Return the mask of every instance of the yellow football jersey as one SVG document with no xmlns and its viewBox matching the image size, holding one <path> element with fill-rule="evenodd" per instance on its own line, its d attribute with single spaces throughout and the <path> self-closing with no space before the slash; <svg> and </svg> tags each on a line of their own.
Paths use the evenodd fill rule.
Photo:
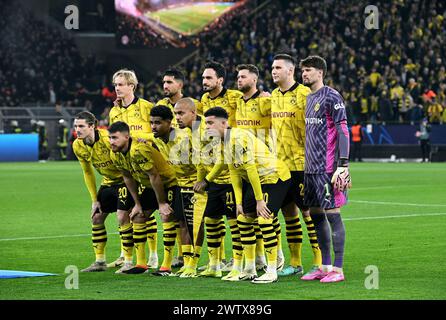
<svg viewBox="0 0 446 320">
<path fill-rule="evenodd" d="M 76 139 L 73 143 L 73 152 L 81 163 L 88 165 L 92 165 L 102 177 L 102 181 L 101 184 L 107 186 L 123 183 L 122 173 L 116 167 L 113 163 L 110 157 L 110 145 L 108 135 L 108 131 L 104 129 L 95 130 L 95 142 L 92 146 L 86 145 L 82 139 Z"/>
<path fill-rule="evenodd" d="M 245 101 L 243 97 L 242 97 L 237 100 L 236 118 L 236 128 L 246 129 L 252 133 L 269 146 L 269 135 L 271 127 L 271 97 L 259 97 L 260 93 L 258 90 L 252 97 Z"/>
<path fill-rule="evenodd" d="M 305 117 L 306 97 L 311 91 L 309 88 L 297 82 L 288 91 L 282 92 L 277 88 L 272 92 L 271 103 L 272 131 L 271 133 L 272 149 L 277 155 L 288 167 L 292 171 L 304 171 L 305 137 Z"/>
<path fill-rule="evenodd" d="M 192 163 L 196 165 L 197 173 L 197 181 L 201 181 L 205 178 L 209 181 L 219 184 L 230 184 L 230 177 L 227 165 L 222 166 L 216 175 L 211 174 L 215 164 L 224 164 L 221 144 L 219 139 L 215 140 L 207 136 L 206 131 L 206 126 L 204 117 L 198 116 L 197 120 L 192 129 Z"/>
<path fill-rule="evenodd" d="M 291 176 L 288 168 L 285 163 L 276 157 L 263 142 L 248 131 L 237 128 L 232 128 L 227 131 L 224 149 L 225 162 L 229 162 L 229 170 L 236 170 L 241 177 L 248 181 L 246 171 L 246 166 L 255 165 L 258 172 L 261 184 L 274 184 L 280 179 L 284 181 L 288 180 Z"/>
<path fill-rule="evenodd" d="M 277 158 L 261 140 L 257 138 L 251 133 L 245 130 L 237 128 L 227 130 L 225 138 L 224 147 L 225 162 L 227 162 L 229 167 L 232 182 L 236 196 L 237 204 L 241 203 L 242 185 L 241 178 L 251 184 L 254 190 L 257 200 L 262 199 L 262 192 L 261 185 L 266 184 L 275 184 L 279 179 L 285 181 L 291 178 L 290 171 L 284 162 Z"/>
<path fill-rule="evenodd" d="M 136 97 L 128 107 L 117 106 L 113 106 L 110 111 L 109 116 L 109 123 L 110 125 L 118 121 L 122 121 L 128 124 L 130 128 L 130 133 L 132 137 L 139 138 L 148 139 L 147 134 L 151 132 L 150 119 L 150 112 L 154 104 L 144 99 Z"/>
<path fill-rule="evenodd" d="M 92 201 L 97 201 L 96 177 L 95 176 L 93 166 L 102 177 L 101 185 L 109 186 L 123 183 L 122 175 L 118 168 L 113 163 L 110 157 L 110 147 L 107 130 L 103 129 L 99 129 L 95 131 L 95 142 L 92 146 L 86 145 L 82 139 L 76 139 L 73 143 L 73 150 L 80 163 L 84 176 L 84 180 Z"/>
<path fill-rule="evenodd" d="M 214 98 L 210 97 L 208 92 L 202 95 L 201 101 L 203 108 L 203 114 L 210 108 L 218 106 L 224 108 L 228 112 L 229 118 L 228 122 L 231 127 L 236 127 L 236 116 L 237 102 L 239 98 L 243 95 L 240 91 L 236 90 L 223 88 L 222 92 L 218 96 Z"/>
<path fill-rule="evenodd" d="M 156 168 L 160 176 L 164 186 L 166 188 L 176 185 L 177 183 L 174 170 L 167 162 L 152 140 L 144 142 L 139 142 L 131 138 L 129 149 L 125 154 L 119 152 L 115 153 L 111 152 L 111 158 L 118 169 L 130 172 L 134 179 L 146 187 L 152 188 L 148 173 L 152 168 Z"/>
<path fill-rule="evenodd" d="M 192 161 L 192 131 L 188 128 L 183 129 L 172 129 L 170 135 L 169 140 L 167 143 L 160 138 L 155 138 L 154 141 L 161 153 L 167 161 L 174 168 L 179 187 L 192 187 L 197 180 L 197 170 L 196 166 Z"/>
<path fill-rule="evenodd" d="M 212 138 L 211 139 L 202 144 L 200 156 L 200 164 L 198 169 L 199 173 L 199 176 L 205 176 L 208 181 L 213 182 L 219 184 L 231 184 L 229 169 L 227 163 L 225 163 L 224 158 L 223 147 L 220 139 Z M 216 172 L 212 170 L 217 166 L 219 170 Z M 203 174 L 200 173 L 202 169 Z"/>
</svg>

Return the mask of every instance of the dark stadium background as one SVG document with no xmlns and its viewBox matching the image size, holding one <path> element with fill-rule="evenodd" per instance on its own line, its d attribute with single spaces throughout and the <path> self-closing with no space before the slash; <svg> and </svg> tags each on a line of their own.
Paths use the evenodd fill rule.
<svg viewBox="0 0 446 320">
<path fill-rule="evenodd" d="M 9 279 L 0 279 L 0 307 L 11 304 L 14 314 L 45 309 L 45 317 L 58 304 L 71 315 L 76 312 L 111 312 L 113 317 L 128 310 L 144 310 L 144 315 L 165 312 L 168 319 L 173 318 L 173 308 L 184 302 L 190 305 L 245 304 L 273 305 L 273 316 L 277 319 L 279 313 L 315 315 L 354 312 L 356 316 L 383 311 L 375 306 L 380 299 L 385 309 L 412 311 L 443 305 L 446 298 L 446 279 L 444 272 L 446 245 L 444 240 L 446 156 L 446 1 L 401 0 L 381 1 L 315 0 L 309 1 L 249 0 L 241 7 L 213 22 L 201 32 L 191 37 L 182 37 L 180 42 L 165 41 L 137 19 L 116 12 L 113 0 L 0 0 L 0 195 L 1 212 L 0 237 L 0 269 L 48 272 L 56 276 Z M 180 279 L 173 277 L 117 277 L 112 269 L 102 273 L 81 273 L 79 291 L 66 288 L 67 267 L 85 267 L 92 261 L 90 215 L 91 205 L 79 164 L 75 161 L 60 161 L 58 138 L 68 128 L 70 141 L 73 116 L 81 110 L 91 110 L 106 127 L 108 112 L 115 98 L 111 81 L 112 73 L 123 67 L 135 70 L 140 83 L 136 94 L 154 103 L 163 97 L 161 75 L 170 65 L 182 68 L 187 76 L 184 94 L 200 99 L 201 95 L 201 75 L 204 63 L 212 58 L 228 67 L 227 87 L 235 89 L 236 64 L 253 62 L 260 70 L 260 89 L 267 91 L 274 89 L 270 72 L 273 55 L 287 51 L 299 60 L 310 54 L 322 55 L 328 62 L 327 84 L 337 89 L 345 98 L 349 125 L 361 122 L 364 135 L 363 162 L 350 163 L 353 186 L 349 191 L 349 203 L 341 211 L 347 231 L 345 263 L 346 282 L 325 286 L 318 283 L 301 281 L 294 276 L 281 278 L 277 283 L 261 287 L 245 282 L 235 284 L 211 278 Z M 421 150 L 416 134 L 423 118 L 430 122 L 431 160 L 438 163 L 421 163 Z M 111 260 L 119 253 L 120 247 L 116 217 L 106 220 L 110 236 L 107 246 L 107 258 Z M 74 4 L 79 10 L 79 30 L 65 29 L 66 16 L 65 8 Z M 365 28 L 366 8 L 371 3 L 379 9 L 379 26 L 377 30 Z M 379 289 L 366 288 L 369 266 L 379 268 Z M 311 266 L 311 248 L 304 233 L 303 264 L 305 268 Z M 171 0 L 152 0 L 156 8 L 176 2 Z M 350 307 L 349 300 L 355 300 L 352 306 L 364 303 L 360 311 Z M 226 233 L 226 249 L 230 250 L 230 233 Z M 67 143 L 68 159 L 75 160 Z M 25 299 L 33 308 L 22 308 Z M 208 263 L 204 253 L 199 265 Z M 96 300 L 114 300 L 109 305 Z M 158 241 L 158 250 L 162 250 L 163 241 Z M 40 140 L 40 155 L 35 144 Z M 319 308 L 324 301 L 327 308 Z"/>
<path fill-rule="evenodd" d="M 76 112 L 86 109 L 92 111 L 106 126 L 108 112 L 114 98 L 111 76 L 117 69 L 124 67 L 136 70 L 140 83 L 136 94 L 155 103 L 162 97 L 161 73 L 170 66 L 179 66 L 187 76 L 184 95 L 201 99 L 201 73 L 205 62 L 213 58 L 228 67 L 227 86 L 235 89 L 235 66 L 240 63 L 253 63 L 259 67 L 261 74 L 259 84 L 262 90 L 271 91 L 274 87 L 270 72 L 273 54 L 287 52 L 300 59 L 310 54 L 318 54 L 326 58 L 328 65 L 326 83 L 340 91 L 346 101 L 350 126 L 357 122 L 362 123 L 364 135 L 363 158 L 394 158 L 417 159 L 421 157 L 416 132 L 422 119 L 427 118 L 431 124 L 432 161 L 445 161 L 446 130 L 443 124 L 446 119 L 446 88 L 445 52 L 446 6 L 443 1 L 377 1 L 373 3 L 379 10 L 379 26 L 377 30 L 366 28 L 364 22 L 368 15 L 364 11 L 369 2 L 363 1 L 339 1 L 329 0 L 301 1 L 251 0 L 222 16 L 196 35 L 182 38 L 182 47 L 174 46 L 138 19 L 115 10 L 115 1 L 95 0 L 69 0 L 10 1 L 0 0 L 3 17 L 0 22 L 0 131 L 4 133 L 37 131 L 35 121 L 43 121 L 49 150 L 40 159 L 59 159 L 56 146 L 60 118 L 69 127 Z M 68 15 L 64 9 L 69 5 L 75 5 L 79 10 L 79 30 L 67 30 L 64 25 Z M 137 8 L 158 9 L 185 1 L 167 0 L 144 1 L 137 0 Z"/>
</svg>

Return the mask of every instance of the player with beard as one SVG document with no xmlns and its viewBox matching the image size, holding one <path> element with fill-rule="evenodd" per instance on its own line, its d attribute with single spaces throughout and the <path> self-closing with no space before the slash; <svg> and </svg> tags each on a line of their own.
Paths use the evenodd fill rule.
<svg viewBox="0 0 446 320">
<path fill-rule="evenodd" d="M 342 97 L 338 91 L 324 84 L 323 80 L 327 72 L 327 65 L 325 60 L 318 56 L 310 56 L 300 61 L 303 83 L 311 89 L 311 93 L 307 97 L 307 106 L 305 114 L 305 189 L 305 205 L 310 207 L 311 216 L 314 222 L 322 254 L 322 267 L 302 277 L 303 280 L 319 280 L 323 283 L 344 281 L 343 266 L 345 235 L 345 229 L 340 212 L 340 208 L 347 203 L 347 190 L 352 186 L 349 171 L 349 133 L 347 123 L 347 115 L 345 105 Z M 334 262 L 332 267 L 331 250 L 331 244 L 333 242 Z"/>
<path fill-rule="evenodd" d="M 128 193 L 121 173 L 111 160 L 110 155 L 111 148 L 108 139 L 108 132 L 104 129 L 97 129 L 97 120 L 93 114 L 87 111 L 76 114 L 73 126 L 76 132 L 77 137 L 73 144 L 73 150 L 80 163 L 83 173 L 86 186 L 90 194 L 92 202 L 91 216 L 92 224 L 92 241 L 96 259 L 92 265 L 80 271 L 83 272 L 95 272 L 107 270 L 105 259 L 105 248 L 107 240 L 107 234 L 105 225 L 105 221 L 109 213 L 116 212 L 119 224 L 119 230 L 121 238 L 121 247 L 123 248 L 125 260 L 123 266 L 115 273 L 120 273 L 133 267 L 132 259 L 133 243 L 133 230 L 129 215 L 130 210 L 133 204 Z M 93 168 L 103 177 L 98 191 L 96 187 L 96 179 Z"/>
<path fill-rule="evenodd" d="M 164 72 L 163 79 L 163 88 L 165 97 L 157 102 L 155 106 L 165 106 L 169 107 L 172 113 L 174 113 L 174 107 L 177 102 L 184 97 L 182 92 L 185 80 L 184 73 L 180 70 L 176 68 L 170 68 Z M 178 224 L 177 229 L 178 255 L 172 262 L 172 267 L 182 267 L 184 263 L 182 255 L 182 251 L 180 226 Z M 201 102 L 195 99 L 190 98 L 194 103 L 198 114 L 201 114 L 202 110 Z M 178 125 L 175 116 L 171 122 L 171 126 L 178 129 Z"/>
<path fill-rule="evenodd" d="M 111 158 L 116 167 L 121 171 L 128 190 L 132 196 L 135 204 L 129 216 L 133 222 L 133 233 L 134 243 L 137 259 L 135 267 L 124 272 L 128 274 L 136 274 L 145 272 L 148 268 L 146 262 L 145 245 L 147 238 L 147 232 L 146 223 L 147 219 L 154 216 L 153 213 L 157 208 L 164 221 L 172 221 L 176 219 L 175 212 L 172 213 L 177 189 L 177 183 L 174 170 L 168 163 L 154 144 L 150 141 L 141 142 L 130 136 L 130 128 L 125 122 L 117 121 L 108 128 L 109 133 L 110 145 L 112 151 Z"/>
<path fill-rule="evenodd" d="M 285 219 L 287 240 L 290 251 L 290 265 L 279 271 L 278 275 L 297 275 L 303 273 L 301 254 L 302 248 L 302 228 L 298 212 L 298 207 L 302 213 L 307 229 L 309 238 L 313 253 L 313 265 L 311 270 L 317 270 L 321 263 L 321 255 L 314 226 L 308 208 L 303 204 L 304 188 L 305 136 L 305 115 L 306 97 L 311 92 L 309 88 L 301 84 L 294 79 L 294 74 L 296 63 L 294 58 L 287 54 L 279 54 L 274 57 L 272 67 L 272 76 L 277 88 L 273 90 L 271 100 L 272 132 L 274 144 L 273 149 L 279 158 L 287 165 L 291 173 L 291 187 L 282 207 L 282 212 Z M 279 269 L 284 260 L 282 250 L 278 249 Z M 276 218 L 275 224 L 278 237 L 280 234 L 280 226 Z"/>
<path fill-rule="evenodd" d="M 176 68 L 170 68 L 164 72 L 163 79 L 163 89 L 165 98 L 160 100 L 155 104 L 158 106 L 166 106 L 170 108 L 173 114 L 175 104 L 182 98 L 184 97 L 183 92 L 182 92 L 185 80 L 185 77 L 183 72 Z M 194 101 L 198 114 L 202 114 L 202 107 L 201 102 L 195 99 L 191 98 Z M 172 120 L 172 127 L 178 127 L 175 117 Z"/>
<path fill-rule="evenodd" d="M 271 115 L 271 94 L 267 92 L 260 92 L 257 86 L 259 71 L 255 65 L 249 64 L 242 64 L 235 67 L 238 72 L 237 77 L 237 84 L 238 88 L 244 95 L 237 100 L 236 120 L 237 128 L 245 129 L 252 133 L 268 146 L 270 145 Z M 243 228 L 239 225 L 242 235 L 242 242 L 245 246 L 252 242 L 253 238 L 256 237 L 256 244 L 255 248 L 256 256 L 256 268 L 258 271 L 266 267 L 266 260 L 264 252 L 264 247 L 261 230 L 255 220 L 253 224 L 247 227 L 246 222 Z M 236 219 L 243 219 L 247 220 L 243 216 Z"/>
<path fill-rule="evenodd" d="M 211 61 L 205 64 L 202 76 L 202 82 L 204 94 L 202 95 L 201 102 L 203 106 L 203 113 L 213 107 L 219 106 L 225 109 L 229 115 L 229 123 L 231 127 L 236 127 L 236 116 L 237 100 L 243 95 L 239 90 L 228 89 L 224 86 L 226 78 L 226 70 L 223 65 L 215 61 Z M 212 182 L 208 180 L 206 181 L 199 179 L 212 172 L 212 165 L 202 166 L 199 168 L 206 168 L 205 172 L 198 172 L 198 182 L 201 186 L 196 190 L 204 190 L 203 185 Z M 228 211 L 235 213 L 230 215 L 228 222 L 230 224 L 231 232 L 235 237 L 239 231 L 236 223 L 235 210 L 230 210 Z M 229 174 L 228 170 L 226 168 L 227 176 L 227 181 L 220 180 L 219 183 L 222 183 L 232 190 L 230 183 Z M 220 259 L 225 262 L 225 256 L 224 241 L 221 242 Z M 222 238 L 225 239 L 225 232 L 224 219 L 222 218 L 220 223 L 222 230 Z M 230 271 L 232 268 L 232 260 L 221 271 Z M 228 194 L 233 192 L 228 190 L 227 190 Z M 218 191 L 222 193 L 223 189 Z M 210 207 L 207 209 L 214 209 Z M 209 212 L 206 213 L 208 216 Z"/>
<path fill-rule="evenodd" d="M 235 118 L 235 113 L 237 106 L 237 101 L 242 95 L 241 91 L 225 88 L 224 86 L 226 75 L 225 67 L 221 64 L 215 61 L 211 61 L 207 63 L 206 62 L 202 76 L 202 82 L 204 94 L 202 95 L 201 102 L 203 106 L 203 113 L 212 107 L 219 106 L 224 108 L 229 113 L 229 123 L 231 127 L 236 127 Z"/>
</svg>

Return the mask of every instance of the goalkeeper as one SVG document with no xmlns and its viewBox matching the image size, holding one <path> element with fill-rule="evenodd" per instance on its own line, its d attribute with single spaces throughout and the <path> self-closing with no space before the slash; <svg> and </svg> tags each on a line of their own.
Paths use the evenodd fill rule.
<svg viewBox="0 0 446 320">
<path fill-rule="evenodd" d="M 323 83 L 323 79 L 327 71 L 327 66 L 325 60 L 318 56 L 310 56 L 300 61 L 303 83 L 311 89 L 311 93 L 307 97 L 307 102 L 305 114 L 305 157 L 304 202 L 306 206 L 310 207 L 310 213 L 315 226 L 318 240 L 322 255 L 322 267 L 303 276 L 301 280 L 319 280 L 324 283 L 344 281 L 343 266 L 345 235 L 345 228 L 340 213 L 340 208 L 347 203 L 347 189 L 351 187 L 348 163 L 349 155 L 349 131 L 348 133 L 346 111 L 342 96 L 337 91 Z M 333 243 L 334 261 L 332 266 L 331 243 Z"/>
</svg>

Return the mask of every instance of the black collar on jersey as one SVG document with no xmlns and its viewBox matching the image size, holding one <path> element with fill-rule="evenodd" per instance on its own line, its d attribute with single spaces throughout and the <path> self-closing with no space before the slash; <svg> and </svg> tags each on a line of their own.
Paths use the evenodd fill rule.
<svg viewBox="0 0 446 320">
<path fill-rule="evenodd" d="M 92 145 L 88 145 L 88 146 L 92 147 L 98 140 L 99 142 L 100 137 L 99 132 L 96 128 L 94 131 L 95 135 L 95 137 L 94 141 Z M 86 145 L 88 144 L 86 144 L 84 139 L 82 139 L 82 143 L 83 141 L 84 145 Z"/>
<path fill-rule="evenodd" d="M 290 91 L 292 91 L 296 89 L 299 85 L 299 82 L 296 81 L 294 85 L 287 90 L 283 92 L 279 89 L 279 93 L 280 91 L 283 95 Z"/>
<path fill-rule="evenodd" d="M 254 99 L 256 98 L 260 95 L 260 91 L 258 89 L 252 96 L 245 100 L 242 95 L 242 97 L 241 97 L 244 101 L 246 104 L 250 99 Z"/>
<path fill-rule="evenodd" d="M 136 104 L 139 99 L 139 97 L 135 95 L 134 99 L 133 100 L 129 105 L 125 106 L 122 107 L 127 108 L 131 105 L 134 104 Z"/>
<path fill-rule="evenodd" d="M 129 141 L 128 148 L 126 152 L 122 152 L 122 153 L 124 156 L 130 151 L 132 143 L 132 139 L 130 136 Z"/>
<path fill-rule="evenodd" d="M 170 128 L 169 135 L 168 133 L 167 141 L 163 138 L 160 139 L 165 143 L 169 143 L 167 142 L 171 141 L 170 138 L 172 138 L 172 141 L 175 139 L 176 135 L 176 130 L 174 128 Z"/>
<path fill-rule="evenodd" d="M 216 97 L 213 98 L 209 96 L 210 99 L 213 100 L 218 99 L 216 98 L 222 97 L 226 94 L 227 90 L 224 86 L 222 90 Z"/>
</svg>

